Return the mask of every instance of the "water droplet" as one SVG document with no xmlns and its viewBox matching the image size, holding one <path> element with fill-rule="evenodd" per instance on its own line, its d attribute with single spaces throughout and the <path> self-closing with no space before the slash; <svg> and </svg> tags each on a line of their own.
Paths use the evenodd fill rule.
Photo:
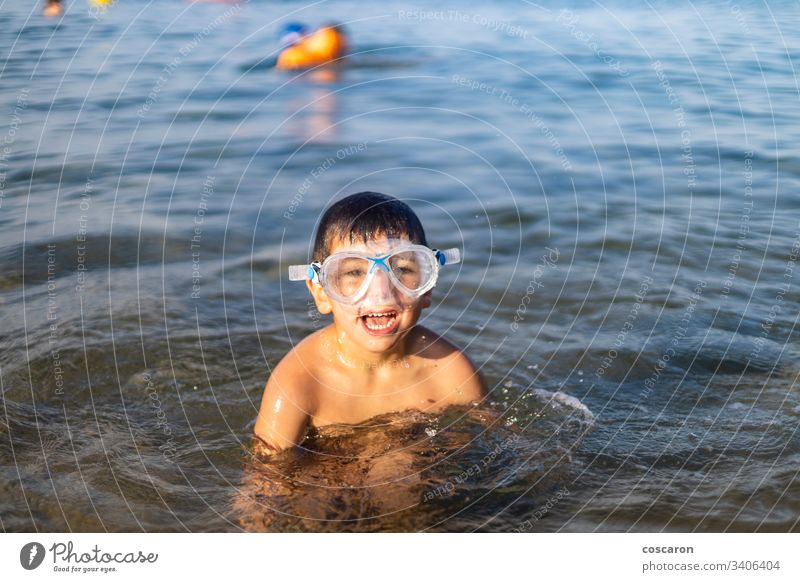
<svg viewBox="0 0 800 582">
<path fill-rule="evenodd" d="M 426 427 L 425 429 L 425 433 L 429 436 L 427 437 L 434 437 L 437 433 L 438 432 L 434 429 Z"/>
<path fill-rule="evenodd" d="M 579 371 L 577 372 L 578 376 L 583 376 L 583 371 Z"/>
<path fill-rule="evenodd" d="M 193 386 L 193 389 L 196 390 L 198 389 L 197 386 Z"/>
</svg>

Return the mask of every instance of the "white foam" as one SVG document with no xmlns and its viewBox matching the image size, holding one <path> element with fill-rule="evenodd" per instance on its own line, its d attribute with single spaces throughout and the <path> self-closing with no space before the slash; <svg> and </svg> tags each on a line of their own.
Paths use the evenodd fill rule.
<svg viewBox="0 0 800 582">
<path fill-rule="evenodd" d="M 567 408 L 570 408 L 577 412 L 589 423 L 594 423 L 594 416 L 590 409 L 577 398 L 560 391 L 552 392 L 542 389 L 533 389 L 532 392 L 536 397 L 549 402 L 555 402 Z"/>
</svg>

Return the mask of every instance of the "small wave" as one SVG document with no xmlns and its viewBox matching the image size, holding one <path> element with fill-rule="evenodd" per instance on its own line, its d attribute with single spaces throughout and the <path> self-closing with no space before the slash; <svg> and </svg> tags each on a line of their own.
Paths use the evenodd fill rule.
<svg viewBox="0 0 800 582">
<path fill-rule="evenodd" d="M 560 391 L 552 392 L 542 389 L 533 389 L 532 393 L 542 400 L 552 405 L 557 404 L 571 410 L 579 415 L 586 422 L 589 427 L 594 425 L 594 416 L 590 409 L 577 398 Z"/>
</svg>

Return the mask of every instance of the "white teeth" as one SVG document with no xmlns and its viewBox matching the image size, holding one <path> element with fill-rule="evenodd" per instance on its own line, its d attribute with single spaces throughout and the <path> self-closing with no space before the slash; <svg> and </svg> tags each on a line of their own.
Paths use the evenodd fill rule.
<svg viewBox="0 0 800 582">
<path fill-rule="evenodd" d="M 392 326 L 396 317 L 396 313 L 392 312 L 387 313 L 373 314 L 364 315 L 365 325 L 371 330 L 381 330 L 386 329 Z M 381 319 L 385 319 L 385 321 L 380 321 Z"/>
</svg>

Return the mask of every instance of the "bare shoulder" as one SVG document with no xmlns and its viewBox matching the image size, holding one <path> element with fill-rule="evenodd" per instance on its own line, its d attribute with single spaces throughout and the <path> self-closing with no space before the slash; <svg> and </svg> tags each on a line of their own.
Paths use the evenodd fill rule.
<svg viewBox="0 0 800 582">
<path fill-rule="evenodd" d="M 318 358 L 314 357 L 320 331 L 306 338 L 291 350 L 272 371 L 267 381 L 255 426 L 254 433 L 261 445 L 273 451 L 282 449 L 298 444 L 302 441 L 310 419 L 313 415 L 317 404 L 318 383 L 316 369 Z"/>
<path fill-rule="evenodd" d="M 279 366 L 283 365 L 286 369 L 286 371 L 301 377 L 304 380 L 312 379 L 317 373 L 319 368 L 324 343 L 331 341 L 326 339 L 326 333 L 329 329 L 327 327 L 313 333 L 306 337 L 294 346 L 281 361 Z"/>
<path fill-rule="evenodd" d="M 427 366 L 431 371 L 430 380 L 437 387 L 441 397 L 448 403 L 465 403 L 479 400 L 487 393 L 486 384 L 480 372 L 464 352 L 448 340 L 424 327 L 418 326 L 416 330 L 414 345 L 414 351 L 418 357 L 424 360 Z"/>
<path fill-rule="evenodd" d="M 316 332 L 304 339 L 289 351 L 272 371 L 267 382 L 267 390 L 273 389 L 287 396 L 291 396 L 302 403 L 310 404 L 314 398 L 316 382 L 316 368 L 319 357 L 317 346 L 320 332 Z"/>
</svg>

